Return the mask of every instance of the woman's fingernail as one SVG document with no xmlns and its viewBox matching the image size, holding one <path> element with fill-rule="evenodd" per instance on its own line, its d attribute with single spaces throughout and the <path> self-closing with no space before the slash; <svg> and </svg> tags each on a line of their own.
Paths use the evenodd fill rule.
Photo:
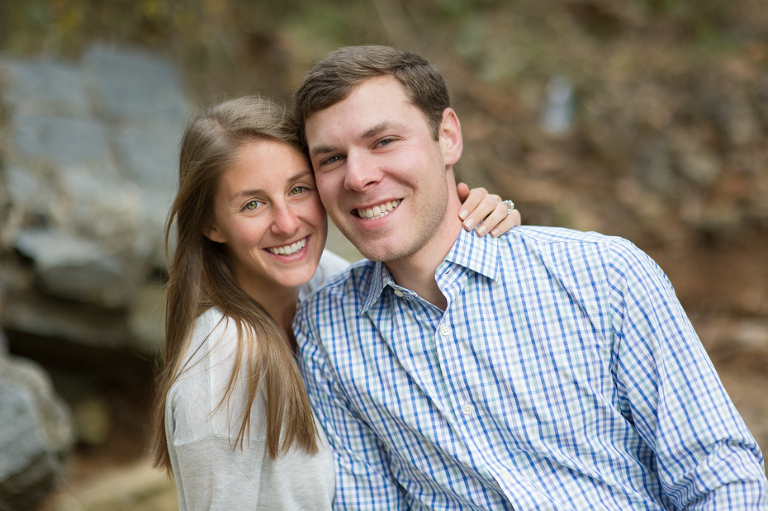
<svg viewBox="0 0 768 511">
<path fill-rule="evenodd" d="M 468 211 L 466 210 L 461 210 L 459 214 L 460 219 L 464 220 L 467 216 L 468 215 Z"/>
<path fill-rule="evenodd" d="M 464 221 L 464 225 L 466 228 L 466 229 L 470 230 L 474 227 L 475 223 L 475 221 L 471 218 Z"/>
<path fill-rule="evenodd" d="M 486 230 L 487 230 L 485 226 L 481 226 L 477 228 L 476 231 L 479 236 L 483 236 L 486 232 Z"/>
</svg>

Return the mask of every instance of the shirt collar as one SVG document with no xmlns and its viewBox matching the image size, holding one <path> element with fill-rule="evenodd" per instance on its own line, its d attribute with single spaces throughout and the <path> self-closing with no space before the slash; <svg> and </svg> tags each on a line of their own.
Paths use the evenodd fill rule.
<svg viewBox="0 0 768 511">
<path fill-rule="evenodd" d="M 441 266 L 447 262 L 459 265 L 481 274 L 495 281 L 500 270 L 497 255 L 499 240 L 488 235 L 479 238 L 474 232 L 468 232 L 462 228 L 458 237 L 451 250 L 446 257 L 444 262 Z"/>
<path fill-rule="evenodd" d="M 462 228 L 456 241 L 443 262 L 438 267 L 438 272 L 445 268 L 446 263 L 451 263 L 459 265 L 481 274 L 492 280 L 496 280 L 499 271 L 497 255 L 498 245 L 498 239 L 487 235 L 481 238 Z M 384 263 L 375 261 L 366 287 L 361 288 L 362 306 L 359 314 L 365 314 L 380 298 L 386 287 L 396 285 L 389 271 Z"/>
<path fill-rule="evenodd" d="M 383 262 L 372 262 L 373 267 L 366 285 L 361 288 L 362 307 L 359 313 L 364 314 L 378 301 L 385 287 L 392 285 L 396 285 L 389 271 Z"/>
</svg>

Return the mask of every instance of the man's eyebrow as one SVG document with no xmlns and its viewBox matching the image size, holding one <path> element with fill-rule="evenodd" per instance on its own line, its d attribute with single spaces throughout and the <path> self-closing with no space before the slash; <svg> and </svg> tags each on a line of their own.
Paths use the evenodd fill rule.
<svg viewBox="0 0 768 511">
<path fill-rule="evenodd" d="M 383 121 L 378 124 L 370 128 L 363 133 L 361 137 L 363 139 L 373 138 L 379 134 L 383 131 L 391 127 L 393 125 L 388 121 Z"/>
<path fill-rule="evenodd" d="M 382 132 L 393 127 L 397 127 L 401 125 L 386 121 L 382 121 L 362 133 L 360 137 L 361 140 L 369 139 L 377 136 Z M 332 153 L 337 150 L 336 147 L 329 145 L 320 145 L 313 147 L 310 151 L 310 155 L 313 157 L 322 154 Z"/>
<path fill-rule="evenodd" d="M 310 156 L 313 157 L 322 154 L 330 153 L 335 151 L 335 147 L 330 145 L 319 145 L 311 148 L 310 152 Z"/>
</svg>

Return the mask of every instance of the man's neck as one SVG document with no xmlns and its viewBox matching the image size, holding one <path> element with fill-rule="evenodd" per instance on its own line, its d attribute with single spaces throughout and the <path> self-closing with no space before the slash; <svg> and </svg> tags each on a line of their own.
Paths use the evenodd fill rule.
<svg viewBox="0 0 768 511">
<path fill-rule="evenodd" d="M 431 241 L 417 252 L 408 257 L 384 263 L 387 267 L 396 283 L 400 286 L 413 291 L 424 299 L 443 310 L 447 307 L 447 301 L 437 285 L 435 278 L 435 272 L 437 268 L 451 250 L 457 239 L 462 228 L 462 224 L 458 217 L 458 209 L 454 212 L 450 207 L 448 215 L 454 215 L 457 220 L 444 223 L 440 232 L 435 233 Z"/>
</svg>

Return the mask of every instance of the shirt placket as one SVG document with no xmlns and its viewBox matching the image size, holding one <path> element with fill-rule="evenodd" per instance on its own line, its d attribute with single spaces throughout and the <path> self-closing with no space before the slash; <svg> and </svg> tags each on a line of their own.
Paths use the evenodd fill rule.
<svg viewBox="0 0 768 511">
<path fill-rule="evenodd" d="M 471 277 L 469 270 L 463 270 L 452 279 L 446 280 L 445 287 L 440 286 L 447 298 L 448 304 L 435 330 L 435 342 L 436 356 L 445 374 L 444 381 L 456 383 L 451 388 L 446 389 L 445 396 L 451 402 L 443 408 L 454 411 L 455 431 L 461 431 L 464 443 L 479 474 L 487 480 L 495 482 L 510 504 L 514 504 L 514 509 L 552 509 L 546 499 L 538 500 L 534 497 L 539 494 L 539 490 L 530 486 L 520 474 L 511 466 L 501 464 L 494 459 L 498 453 L 491 453 L 486 439 L 487 433 L 493 435 L 498 432 L 489 432 L 482 429 L 493 422 L 483 415 L 487 407 L 493 405 L 483 402 L 480 380 L 484 377 L 481 368 L 473 364 L 474 357 L 465 348 L 471 334 L 456 326 L 464 324 L 458 315 L 462 314 L 462 291 Z"/>
<path fill-rule="evenodd" d="M 436 357 L 444 374 L 443 381 L 458 383 L 445 391 L 446 402 L 444 408 L 453 411 L 450 420 L 453 424 L 454 430 L 461 433 L 463 443 L 466 447 L 466 452 L 454 454 L 469 458 L 481 477 L 492 479 L 483 455 L 487 449 L 478 420 L 484 403 L 477 403 L 473 390 L 462 383 L 466 378 L 466 371 L 477 371 L 475 366 L 468 367 L 465 363 L 469 360 L 463 350 L 463 343 L 467 342 L 466 337 L 455 325 L 461 324 L 454 319 L 458 313 L 456 303 L 460 298 L 461 293 L 469 278 L 469 270 L 454 267 L 446 270 L 437 282 L 447 299 L 447 307 L 434 332 Z"/>
</svg>

